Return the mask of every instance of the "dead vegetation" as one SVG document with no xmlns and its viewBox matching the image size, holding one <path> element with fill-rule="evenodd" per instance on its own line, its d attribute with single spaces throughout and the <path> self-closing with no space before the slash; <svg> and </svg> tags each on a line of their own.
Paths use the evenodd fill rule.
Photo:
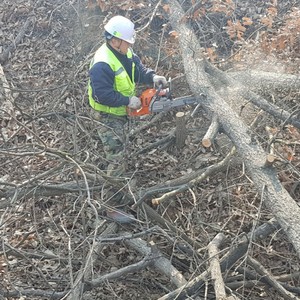
<svg viewBox="0 0 300 300">
<path fill-rule="evenodd" d="M 1 116 L 0 173 L 1 242 L 0 271 L 1 276 L 0 299 L 131 299 L 227 299 L 296 299 L 300 298 L 299 279 L 299 239 L 291 240 L 291 233 L 299 236 L 297 222 L 284 225 L 281 218 L 274 218 L 279 207 L 268 205 L 267 190 L 262 192 L 247 165 L 238 144 L 235 148 L 219 118 L 212 117 L 206 97 L 200 93 L 202 106 L 189 106 L 166 113 L 131 120 L 128 149 L 128 176 L 118 181 L 106 177 L 100 168 L 105 161 L 95 129 L 99 125 L 91 120 L 87 99 L 88 63 L 94 51 L 102 42 L 102 21 L 112 13 L 131 14 L 140 30 L 135 50 L 147 65 L 174 79 L 172 93 L 175 98 L 195 92 L 193 82 L 197 74 L 186 74 L 188 69 L 180 55 L 179 41 L 181 36 L 173 24 L 161 28 L 174 8 L 170 2 L 157 7 L 149 1 L 111 1 L 108 11 L 102 12 L 94 2 L 77 1 L 18 1 L 4 0 L 0 5 L 1 14 L 0 27 L 1 46 L 0 57 L 2 68 L 0 90 Z M 280 184 L 299 207 L 299 173 L 298 78 L 295 71 L 299 68 L 297 57 L 297 43 L 283 45 L 275 33 L 278 25 L 252 40 L 253 27 L 247 41 L 246 34 L 235 26 L 236 34 L 245 35 L 245 43 L 223 32 L 218 37 L 209 31 L 213 20 L 220 20 L 217 26 L 222 26 L 231 10 L 230 1 L 209 1 L 206 5 L 215 2 L 214 11 L 204 5 L 198 14 L 207 14 L 205 19 L 200 18 L 192 25 L 203 46 L 203 55 L 222 70 L 234 71 L 231 78 L 247 83 L 251 91 L 258 92 L 274 106 L 250 107 L 250 100 L 237 100 L 235 109 L 250 127 L 249 131 L 263 150 L 262 155 L 270 154 L 267 167 L 277 173 Z M 139 222 L 132 226 L 120 226 L 106 219 L 104 197 L 107 186 L 112 183 L 137 201 L 132 211 Z M 235 101 L 225 88 L 229 80 L 208 64 L 206 68 L 215 84 L 214 88 L 227 100 Z M 176 115 L 179 111 L 185 113 L 187 137 L 183 148 L 176 147 Z M 297 30 L 297 12 L 286 6 L 286 2 L 281 6 L 282 18 L 288 18 L 291 31 L 280 29 L 283 37 Z M 251 69 L 258 63 L 263 71 L 278 71 L 290 74 L 267 77 L 260 73 L 262 79 L 254 83 Z M 221 41 L 228 59 L 216 64 L 220 58 L 215 42 Z M 267 33 L 271 34 L 275 46 L 280 50 L 277 58 L 273 46 L 265 43 Z M 252 6 L 246 12 L 239 8 L 236 12 L 237 16 L 251 17 Z M 268 21 L 275 22 L 274 10 L 269 10 Z M 277 106 L 285 110 L 274 117 L 272 113 Z M 187 22 L 193 21 L 198 15 L 194 10 Z M 193 10 L 190 4 L 182 3 L 186 11 Z M 291 114 L 289 119 L 281 118 L 283 112 Z M 264 2 L 263 11 L 268 14 L 268 6 Z M 186 60 L 195 49 L 183 55 Z M 203 137 L 211 147 L 204 147 Z M 218 126 L 211 127 L 211 118 Z M 149 87 L 138 86 L 139 91 Z M 261 178 L 263 187 L 268 183 Z"/>
</svg>

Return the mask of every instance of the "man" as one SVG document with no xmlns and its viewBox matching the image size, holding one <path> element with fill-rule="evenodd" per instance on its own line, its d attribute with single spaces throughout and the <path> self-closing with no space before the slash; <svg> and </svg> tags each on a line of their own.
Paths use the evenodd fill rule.
<svg viewBox="0 0 300 300">
<path fill-rule="evenodd" d="M 135 41 L 135 35 L 134 24 L 128 19 L 122 16 L 115 16 L 104 26 L 106 42 L 97 50 L 90 64 L 89 97 L 89 101 L 90 105 L 93 109 L 93 117 L 103 125 L 99 127 L 98 131 L 108 163 L 107 171 L 107 175 L 112 176 L 120 176 L 125 172 L 124 161 L 124 131 L 127 125 L 127 106 L 133 110 L 137 110 L 141 107 L 141 103 L 135 92 L 135 83 L 155 84 L 157 85 L 161 83 L 165 86 L 167 83 L 165 76 L 156 75 L 154 71 L 144 66 L 138 56 L 134 54 L 130 47 Z"/>
</svg>

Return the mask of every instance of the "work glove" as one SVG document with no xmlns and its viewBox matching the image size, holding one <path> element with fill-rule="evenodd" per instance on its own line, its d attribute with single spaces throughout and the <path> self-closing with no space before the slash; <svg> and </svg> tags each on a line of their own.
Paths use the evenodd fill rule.
<svg viewBox="0 0 300 300">
<path fill-rule="evenodd" d="M 129 103 L 128 107 L 133 110 L 137 110 L 141 108 L 142 105 L 141 102 L 138 97 L 134 96 L 130 96 L 132 97 L 129 97 Z"/>
<path fill-rule="evenodd" d="M 159 84 L 162 84 L 163 87 L 166 87 L 167 85 L 167 81 L 165 77 L 164 76 L 154 75 L 153 77 L 153 81 L 156 86 L 159 86 Z"/>
</svg>

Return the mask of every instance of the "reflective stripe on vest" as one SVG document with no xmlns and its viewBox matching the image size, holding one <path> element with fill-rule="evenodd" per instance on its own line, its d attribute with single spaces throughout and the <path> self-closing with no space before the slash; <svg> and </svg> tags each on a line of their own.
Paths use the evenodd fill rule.
<svg viewBox="0 0 300 300">
<path fill-rule="evenodd" d="M 132 73 L 133 83 L 128 74 L 121 63 L 110 49 L 104 44 L 97 50 L 90 64 L 90 70 L 93 65 L 99 62 L 104 62 L 108 64 L 114 72 L 115 76 L 114 85 L 114 90 L 118 92 L 127 97 L 135 95 L 134 70 L 136 64 L 132 63 Z M 103 105 L 94 100 L 92 96 L 92 89 L 91 84 L 89 79 L 89 86 L 88 90 L 90 106 L 95 109 L 95 110 L 113 114 L 118 116 L 122 116 L 127 115 L 127 109 L 126 104 L 118 107 L 110 107 L 106 105 Z M 129 59 L 132 58 L 132 53 L 131 49 L 128 49 L 127 56 Z"/>
</svg>

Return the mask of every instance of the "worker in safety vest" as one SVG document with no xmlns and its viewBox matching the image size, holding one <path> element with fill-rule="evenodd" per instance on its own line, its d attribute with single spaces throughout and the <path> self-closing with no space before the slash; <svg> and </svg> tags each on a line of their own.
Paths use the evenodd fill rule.
<svg viewBox="0 0 300 300">
<path fill-rule="evenodd" d="M 120 176 L 125 172 L 124 161 L 124 131 L 127 126 L 127 106 L 133 110 L 137 110 L 141 107 L 141 103 L 135 92 L 135 83 L 154 84 L 158 85 L 162 83 L 164 87 L 167 83 L 165 76 L 156 75 L 154 71 L 144 66 L 139 58 L 130 47 L 135 41 L 135 35 L 134 24 L 128 19 L 122 16 L 113 16 L 104 27 L 106 41 L 96 52 L 90 64 L 89 94 L 89 102 L 92 109 L 93 117 L 102 124 L 98 129 L 98 133 L 103 145 L 108 164 L 107 169 L 107 175 L 112 176 Z"/>
</svg>

